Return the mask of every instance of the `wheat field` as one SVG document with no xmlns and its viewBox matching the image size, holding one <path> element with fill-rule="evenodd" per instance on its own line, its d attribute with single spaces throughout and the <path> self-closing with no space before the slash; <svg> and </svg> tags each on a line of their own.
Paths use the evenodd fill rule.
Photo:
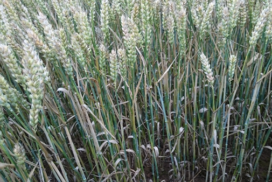
<svg viewBox="0 0 272 182">
<path fill-rule="evenodd" d="M 272 82 L 272 0 L 0 0 L 0 179 L 6 182 L 39 182 L 43 181 L 72 182 L 189 182 L 213 182 L 272 181 Z"/>
</svg>

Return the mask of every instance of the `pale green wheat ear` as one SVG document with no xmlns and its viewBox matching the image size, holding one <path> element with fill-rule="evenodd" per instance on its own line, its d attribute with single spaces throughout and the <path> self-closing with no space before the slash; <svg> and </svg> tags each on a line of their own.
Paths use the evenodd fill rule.
<svg viewBox="0 0 272 182">
<path fill-rule="evenodd" d="M 211 19 L 212 14 L 215 3 L 213 2 L 211 2 L 208 6 L 208 7 L 205 13 L 202 21 L 199 28 L 200 30 L 200 38 L 202 39 L 204 38 L 206 33 L 211 25 L 210 19 Z"/>
<path fill-rule="evenodd" d="M 245 0 L 240 0 L 240 4 L 239 15 L 239 19 L 238 24 L 241 26 L 239 27 L 243 27 L 245 25 L 247 17 L 247 9 Z"/>
<path fill-rule="evenodd" d="M 92 33 L 91 28 L 88 21 L 87 14 L 87 13 L 83 11 L 78 11 L 80 12 L 76 12 L 75 17 L 75 18 L 77 21 L 77 27 L 79 31 L 79 32 L 83 39 L 86 44 L 90 44 L 91 42 L 91 40 L 92 36 L 91 31 Z"/>
<path fill-rule="evenodd" d="M 255 0 L 248 0 L 247 5 L 248 3 L 248 14 L 250 19 L 252 19 L 253 13 L 254 8 Z"/>
<path fill-rule="evenodd" d="M 121 0 L 113 0 L 112 3 L 112 7 L 115 12 L 119 15 L 121 15 L 122 11 L 123 1 Z"/>
<path fill-rule="evenodd" d="M 194 3 L 196 2 L 194 0 L 192 6 L 191 10 L 192 18 L 193 22 L 197 29 L 199 28 L 201 23 L 201 18 L 204 16 L 203 7 L 201 4 Z"/>
<path fill-rule="evenodd" d="M 232 81 L 233 79 L 234 74 L 235 70 L 235 69 L 237 58 L 235 55 L 231 55 L 229 59 L 229 70 L 228 71 L 229 81 Z"/>
<path fill-rule="evenodd" d="M 12 32 L 12 29 L 8 20 L 7 14 L 6 13 L 5 8 L 1 3 L 0 8 L 0 25 L 1 31 L 0 33 L 4 35 L 5 36 L 13 37 L 11 36 Z"/>
<path fill-rule="evenodd" d="M 210 64 L 208 60 L 204 54 L 202 53 L 200 56 L 201 63 L 205 74 L 209 83 L 211 84 L 209 85 L 213 85 L 214 81 L 213 73 L 210 67 Z"/>
<path fill-rule="evenodd" d="M 144 37 L 144 41 L 145 39 L 148 45 L 151 39 L 151 35 L 152 31 L 150 22 L 151 20 L 151 12 L 150 14 L 151 9 L 150 4 L 148 0 L 141 0 L 141 5 L 140 3 L 141 10 L 141 14 L 140 12 L 141 18 L 142 26 L 142 30 Z"/>
<path fill-rule="evenodd" d="M 52 26 L 49 22 L 47 18 L 43 13 L 39 12 L 39 15 L 37 17 L 42 27 L 43 27 L 44 33 L 46 37 L 46 39 L 50 48 L 54 48 L 57 41 L 56 38 L 56 34 Z"/>
<path fill-rule="evenodd" d="M 140 15 L 140 8 L 139 3 L 135 3 L 132 10 L 131 15 L 132 20 L 138 25 L 140 24 L 140 17 L 139 19 Z"/>
<path fill-rule="evenodd" d="M 24 67 L 24 73 L 26 80 L 27 88 L 30 93 L 31 103 L 31 107 L 29 115 L 29 120 L 31 127 L 33 127 L 34 131 L 36 130 L 38 122 L 39 113 L 42 108 L 42 101 L 44 93 L 44 84 L 46 83 L 50 83 L 49 74 L 43 64 L 35 50 L 35 47 L 31 43 L 26 40 L 24 40 L 24 47 L 25 55 L 22 60 L 22 63 Z"/>
<path fill-rule="evenodd" d="M 24 147 L 19 143 L 16 143 L 14 146 L 13 152 L 16 158 L 17 162 L 18 165 L 20 166 L 24 165 L 26 160 L 25 151 Z"/>
<path fill-rule="evenodd" d="M 58 0 L 51 0 L 53 7 L 55 10 L 57 16 L 59 20 L 62 25 L 65 25 L 64 16 L 64 14 L 62 10 L 62 6 L 56 1 Z"/>
<path fill-rule="evenodd" d="M 0 88 L 0 100 L 1 112 L 0 110 L 1 114 L 1 115 L 0 119 L 1 117 L 0 121 L 1 119 L 0 123 L 4 117 L 4 115 L 3 108 L 1 107 L 5 107 L 10 110 L 11 110 L 11 109 L 8 98 L 7 99 L 7 95 L 4 94 L 2 90 L 2 88 Z"/>
<path fill-rule="evenodd" d="M 161 6 L 162 20 L 163 27 L 166 31 L 167 29 L 167 19 L 170 13 L 169 7 L 169 3 L 168 0 L 164 1 L 163 1 L 159 3 L 156 4 L 160 6 Z"/>
<path fill-rule="evenodd" d="M 99 61 L 99 67 L 101 71 L 102 74 L 105 75 L 107 74 L 106 68 L 107 64 L 106 66 L 107 54 L 108 56 L 107 48 L 103 45 L 105 44 L 101 44 L 99 48 L 99 56 L 100 54 Z"/>
<path fill-rule="evenodd" d="M 83 49 L 81 49 L 81 48 L 77 40 L 76 41 L 76 36 L 73 36 L 72 39 L 72 47 L 74 50 L 75 56 L 77 57 L 77 61 L 79 65 L 83 68 L 84 68 L 85 72 L 87 71 L 87 59 L 85 57 Z"/>
<path fill-rule="evenodd" d="M 1 44 L 0 45 L 0 53 L 3 58 L 3 62 L 5 63 L 12 75 L 15 79 L 15 81 L 19 83 L 20 84 L 25 87 L 25 79 L 23 75 L 22 74 L 22 70 L 17 61 L 12 51 L 7 45 Z"/>
<path fill-rule="evenodd" d="M 48 41 L 48 44 L 50 48 L 49 52 L 54 55 L 59 59 L 67 74 L 72 77 L 73 76 L 73 72 L 72 63 L 70 59 L 70 58 L 67 57 L 67 54 L 65 50 L 65 47 L 63 46 L 59 36 L 56 30 L 54 30 L 52 26 L 47 19 L 47 18 L 44 14 L 40 13 L 39 13 L 38 17 L 39 21 L 44 29 L 44 32 Z M 52 59 L 53 62 L 56 67 L 58 64 L 56 60 L 57 59 Z"/>
<path fill-rule="evenodd" d="M 167 23 L 168 37 L 169 43 L 172 44 L 174 43 L 175 33 L 174 35 L 175 25 L 174 18 L 172 14 L 170 14 L 167 18 Z"/>
<path fill-rule="evenodd" d="M 240 0 L 233 0 L 231 4 L 230 5 L 229 9 L 230 15 L 229 13 L 230 17 L 229 21 L 230 25 L 229 23 L 230 32 L 235 26 L 236 28 L 238 18 L 239 16 L 240 2 L 241 4 Z"/>
<path fill-rule="evenodd" d="M 252 24 L 256 25 L 255 24 L 257 23 L 258 19 L 259 15 L 260 17 L 261 9 L 261 5 L 259 1 L 256 1 L 256 2 L 252 16 Z"/>
<path fill-rule="evenodd" d="M 58 67 L 58 63 L 56 59 L 55 58 L 55 52 L 51 49 L 54 49 L 57 41 L 56 39 L 56 35 L 55 31 L 54 31 L 52 26 L 47 19 L 47 18 L 43 13 L 39 12 L 39 15 L 37 17 L 40 23 L 43 28 L 46 39 L 47 45 L 46 44 L 43 48 L 44 54 L 45 52 L 47 57 L 48 55 L 49 60 L 53 62 L 51 63 L 55 65 L 54 66 Z M 31 35 L 33 35 L 32 33 Z"/>
<path fill-rule="evenodd" d="M 104 41 L 107 42 L 107 40 L 109 37 L 109 24 L 110 14 L 109 16 L 110 8 L 109 1 L 107 0 L 102 0 L 101 3 L 101 9 L 100 13 L 101 21 L 100 19 L 101 23 L 101 29 L 103 33 Z"/>
<path fill-rule="evenodd" d="M 187 20 L 186 15 L 186 9 L 183 5 L 179 5 L 178 8 L 175 13 L 176 13 L 177 28 L 177 32 L 178 36 L 179 44 L 182 56 L 183 54 L 184 56 L 186 49 L 186 18 Z"/>
<path fill-rule="evenodd" d="M 268 7 L 268 8 L 263 9 L 259 18 L 258 19 L 251 36 L 249 42 L 250 46 L 253 47 L 256 45 L 257 41 L 259 38 L 265 27 L 266 23 L 268 19 L 268 17 L 271 12 L 271 8 Z"/>
<path fill-rule="evenodd" d="M 123 35 L 124 42 L 127 53 L 127 65 L 131 68 L 133 68 L 134 64 L 135 63 L 137 58 L 136 49 L 137 44 L 140 44 L 141 42 L 141 36 L 140 34 L 137 26 L 132 19 L 129 18 L 122 15 L 121 19 Z"/>
<path fill-rule="evenodd" d="M 126 54 L 125 49 L 118 49 L 118 52 L 117 50 L 119 60 L 118 63 L 118 67 L 121 75 L 125 80 L 127 76 L 127 68 L 126 61 L 127 57 L 126 59 Z"/>
<path fill-rule="evenodd" d="M 1 75 L 0 76 L 0 81 L 1 99 L 4 105 L 2 106 L 9 106 L 5 104 L 9 103 L 8 102 L 12 105 L 17 109 L 17 111 L 19 110 L 19 106 L 24 106 L 22 107 L 28 108 L 28 104 L 27 102 L 19 92 L 14 88 L 9 85 L 5 78 Z"/>
<path fill-rule="evenodd" d="M 118 67 L 117 58 L 116 51 L 114 50 L 112 50 L 110 54 L 110 74 L 113 81 L 114 86 L 116 86 L 117 75 Z"/>
<path fill-rule="evenodd" d="M 228 7 L 223 7 L 222 10 L 222 18 L 221 23 L 217 26 L 219 26 L 219 31 L 222 36 L 222 39 L 220 40 L 220 44 L 224 45 L 228 36 L 229 36 L 229 23 L 230 19 L 229 21 L 230 17 Z"/>
</svg>

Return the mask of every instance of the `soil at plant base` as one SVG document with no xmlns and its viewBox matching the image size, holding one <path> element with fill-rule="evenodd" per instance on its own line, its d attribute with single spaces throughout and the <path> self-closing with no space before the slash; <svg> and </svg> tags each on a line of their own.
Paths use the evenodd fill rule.
<svg viewBox="0 0 272 182">
<path fill-rule="evenodd" d="M 255 176 L 254 181 L 261 182 L 266 182 L 266 179 L 267 175 L 272 151 L 268 149 L 264 149 L 260 158 L 258 169 L 255 174 Z M 180 181 L 171 180 L 169 177 L 168 170 L 169 172 L 172 168 L 170 167 L 171 162 L 169 161 L 163 161 L 159 169 L 159 178 L 160 176 L 159 182 L 178 182 Z M 191 182 L 205 182 L 206 175 L 206 171 L 202 171 L 198 173 L 191 179 L 186 181 Z M 151 165 L 145 165 L 144 169 L 146 174 L 147 182 L 153 182 L 153 178 L 152 169 Z M 249 177 L 248 177 L 244 175 L 242 181 L 243 182 L 248 182 L 250 181 Z M 270 171 L 270 177 L 268 181 L 268 182 L 272 182 L 272 171 Z M 226 182 L 230 182 L 232 180 L 230 179 L 226 179 Z M 271 145 L 268 146 L 272 146 L 272 141 L 271 144 Z"/>
</svg>

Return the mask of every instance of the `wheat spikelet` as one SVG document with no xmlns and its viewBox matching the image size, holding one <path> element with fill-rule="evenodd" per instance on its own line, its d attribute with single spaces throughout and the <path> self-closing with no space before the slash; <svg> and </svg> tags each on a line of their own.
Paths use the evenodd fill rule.
<svg viewBox="0 0 272 182">
<path fill-rule="evenodd" d="M 239 23 L 240 27 L 243 27 L 245 25 L 247 16 L 247 9 L 245 0 L 241 0 L 240 3 L 239 16 L 239 20 L 238 25 Z"/>
<path fill-rule="evenodd" d="M 132 68 L 134 64 L 136 61 L 137 56 L 136 53 L 136 47 L 140 42 L 141 37 L 139 33 L 138 29 L 135 23 L 130 19 L 122 15 L 121 19 L 123 34 L 125 36 L 123 36 L 126 49 L 127 49 L 127 53 L 128 61 L 127 65 Z"/>
<path fill-rule="evenodd" d="M 179 9 L 176 10 L 176 14 L 177 28 L 177 32 L 179 43 L 179 44 L 181 51 L 181 55 L 185 54 L 186 46 L 186 10 L 182 4 L 181 6 L 180 4 Z"/>
<path fill-rule="evenodd" d="M 38 117 L 39 113 L 42 108 L 42 101 L 44 89 L 44 85 L 45 83 L 49 84 L 50 82 L 49 74 L 45 67 L 44 67 L 42 62 L 39 58 L 36 52 L 34 47 L 29 41 L 25 40 L 24 42 L 24 46 L 25 56 L 24 56 L 22 61 L 24 68 L 24 73 L 26 80 L 27 88 L 31 95 L 30 94 L 31 102 L 31 107 L 29 116 L 29 120 L 30 124 L 33 128 L 34 132 L 36 130 L 38 122 Z"/>
<path fill-rule="evenodd" d="M 21 84 L 25 87 L 25 79 L 23 75 L 22 74 L 22 70 L 20 66 L 19 66 L 15 57 L 11 49 L 6 45 L 0 44 L 0 54 L 2 55 L 4 63 L 6 64 L 13 77 L 16 79 L 14 80 Z"/>
<path fill-rule="evenodd" d="M 109 15 L 110 9 L 108 0 L 102 0 L 101 5 L 101 9 L 100 14 L 101 18 L 100 22 L 101 20 L 101 29 L 103 33 L 104 40 L 105 40 L 106 42 L 109 37 L 109 17 L 110 19 Z"/>
<path fill-rule="evenodd" d="M 116 52 L 115 50 L 112 50 L 109 56 L 110 56 L 110 74 L 113 81 L 114 86 L 116 86 L 117 75 L 118 69 L 117 57 Z"/>
<path fill-rule="evenodd" d="M 127 75 L 127 69 L 126 58 L 127 60 L 125 49 L 118 49 L 118 52 L 117 50 L 119 60 L 118 62 L 118 66 L 121 76 L 126 79 Z"/>
<path fill-rule="evenodd" d="M 147 44 L 149 44 L 151 39 L 151 28 L 150 23 L 151 19 L 150 8 L 148 0 L 141 0 L 141 5 L 140 3 L 141 9 L 141 14 L 140 14 L 141 16 L 142 28 L 144 40 L 146 39 Z"/>
<path fill-rule="evenodd" d="M 19 143 L 16 143 L 14 146 L 13 152 L 16 158 L 18 166 L 19 165 L 24 165 L 26 160 L 25 151 L 24 147 Z"/>
<path fill-rule="evenodd" d="M 105 46 L 103 45 L 105 44 L 101 44 L 99 48 L 100 52 L 99 53 L 100 56 L 99 61 L 99 66 L 101 70 L 102 74 L 106 75 L 107 71 L 106 73 L 106 66 L 107 66 L 106 62 L 107 54 L 107 50 Z"/>
<path fill-rule="evenodd" d="M 86 12 L 80 11 L 75 14 L 75 18 L 77 23 L 77 27 L 79 30 L 79 34 L 82 36 L 83 40 L 87 43 L 85 44 L 90 44 L 91 42 L 91 36 L 92 38 L 90 26 L 88 21 L 87 14 Z"/>
<path fill-rule="evenodd" d="M 22 95 L 15 89 L 10 86 L 7 82 L 5 78 L 1 75 L 0 76 L 0 90 L 2 90 L 2 92 L 8 99 L 9 104 L 14 105 L 16 109 L 18 112 L 20 106 L 27 108 L 28 108 L 28 104 Z M 6 106 L 7 100 L 4 103 Z M 3 96 L 2 94 L 2 99 L 4 99 Z"/>
<path fill-rule="evenodd" d="M 200 38 L 203 38 L 207 31 L 207 30 L 210 26 L 210 22 L 211 14 L 212 14 L 215 3 L 213 2 L 212 2 L 209 4 L 204 16 L 199 29 L 200 33 Z"/>
<path fill-rule="evenodd" d="M 204 54 L 202 53 L 200 56 L 201 63 L 205 74 L 206 74 L 207 79 L 210 84 L 213 85 L 214 81 L 213 73 L 210 67 L 210 64 L 208 60 Z"/>
<path fill-rule="evenodd" d="M 260 35 L 264 29 L 265 26 L 267 21 L 267 18 L 269 14 L 270 10 L 269 8 L 264 8 L 266 9 L 263 9 L 259 18 L 254 28 L 254 31 L 253 31 L 249 41 L 250 46 L 253 47 L 256 45 L 258 38 L 259 40 Z"/>
<path fill-rule="evenodd" d="M 229 59 L 229 68 L 228 72 L 229 80 L 230 82 L 233 78 L 233 77 L 235 70 L 236 63 L 237 59 L 235 55 L 231 55 Z"/>
</svg>

